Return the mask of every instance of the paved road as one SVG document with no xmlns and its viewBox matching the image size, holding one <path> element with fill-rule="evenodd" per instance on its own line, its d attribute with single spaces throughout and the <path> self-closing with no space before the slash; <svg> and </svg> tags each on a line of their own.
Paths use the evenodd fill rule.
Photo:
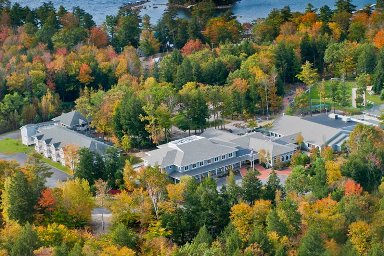
<svg viewBox="0 0 384 256">
<path fill-rule="evenodd" d="M 71 176 L 51 166 L 50 172 L 52 172 L 51 178 L 47 178 L 46 182 L 46 186 L 49 187 L 55 187 L 59 181 L 64 181 L 71 177 Z M 23 153 L 11 154 L 10 155 L 6 154 L 1 154 L 0 152 L 0 159 L 9 160 L 14 160 L 18 162 L 19 164 L 24 165 L 27 159 L 27 155 Z M 17 131 L 14 131 L 3 134 L 0 135 L 0 140 L 6 139 L 7 138 L 16 139 L 20 139 L 21 137 L 20 130 L 15 130 Z"/>
<path fill-rule="evenodd" d="M 20 130 L 15 130 L 17 131 L 7 132 L 9 133 L 0 134 L 0 140 L 7 139 L 5 138 L 17 139 L 21 139 L 21 135 Z"/>
<path fill-rule="evenodd" d="M 58 182 L 61 181 L 65 181 L 70 178 L 71 178 L 71 176 L 51 166 L 50 172 L 52 173 L 51 177 L 47 178 L 46 182 L 46 186 L 49 187 L 56 187 Z M 0 159 L 9 160 L 14 160 L 18 162 L 19 164 L 24 165 L 26 161 L 28 156 L 26 154 L 22 153 L 14 154 L 10 155 L 2 154 L 0 152 Z"/>
</svg>

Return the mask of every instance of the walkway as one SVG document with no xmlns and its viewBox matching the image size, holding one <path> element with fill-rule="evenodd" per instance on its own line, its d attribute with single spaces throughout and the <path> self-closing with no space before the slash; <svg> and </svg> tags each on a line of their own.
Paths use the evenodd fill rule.
<svg viewBox="0 0 384 256">
<path fill-rule="evenodd" d="M 264 184 L 268 181 L 269 177 L 272 172 L 272 169 L 267 169 L 260 165 L 255 165 L 255 171 L 256 169 L 259 173 L 258 177 L 262 182 Z M 277 175 L 280 179 L 282 185 L 283 184 L 284 185 L 287 178 L 291 173 L 291 169 L 290 168 L 286 168 L 282 170 L 275 170 L 275 171 Z M 245 176 L 247 172 L 247 168 L 246 167 L 242 167 L 240 171 L 242 177 L 244 177 Z"/>
</svg>

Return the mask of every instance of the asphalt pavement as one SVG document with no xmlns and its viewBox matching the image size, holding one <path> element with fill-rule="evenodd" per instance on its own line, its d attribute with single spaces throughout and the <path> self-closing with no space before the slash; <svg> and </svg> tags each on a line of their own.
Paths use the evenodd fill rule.
<svg viewBox="0 0 384 256">
<path fill-rule="evenodd" d="M 49 187 L 56 187 L 59 181 L 65 181 L 70 178 L 71 178 L 71 176 L 60 170 L 49 165 L 50 169 L 51 174 L 52 173 L 51 177 L 47 178 L 46 182 L 46 186 Z M 17 161 L 20 165 L 24 165 L 26 161 L 28 156 L 24 153 L 10 154 L 1 154 L 0 152 L 0 159 L 9 160 L 13 160 Z M 5 138 L 19 139 L 21 138 L 20 131 L 14 131 L 9 133 L 1 134 L 0 136 L 0 140 L 7 139 Z"/>
</svg>

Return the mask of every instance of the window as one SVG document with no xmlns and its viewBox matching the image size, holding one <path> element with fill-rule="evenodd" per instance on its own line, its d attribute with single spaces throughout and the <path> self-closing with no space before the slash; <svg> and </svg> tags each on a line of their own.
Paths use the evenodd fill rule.
<svg viewBox="0 0 384 256">
<path fill-rule="evenodd" d="M 233 153 L 229 153 L 228 158 L 229 156 L 229 158 L 233 156 Z"/>
<path fill-rule="evenodd" d="M 216 163 L 219 159 L 219 157 L 215 157 L 214 160 Z"/>
<path fill-rule="evenodd" d="M 225 155 L 222 155 L 221 159 L 222 158 L 223 161 L 226 157 Z"/>
<path fill-rule="evenodd" d="M 207 164 L 210 164 L 211 163 L 211 159 L 209 159 L 208 161 L 207 159 Z"/>
<path fill-rule="evenodd" d="M 172 168 L 172 166 L 170 166 L 167 168 L 171 170 Z"/>
<path fill-rule="evenodd" d="M 282 155 L 281 160 L 284 161 L 284 156 L 283 157 Z"/>
<path fill-rule="evenodd" d="M 188 170 L 188 166 L 185 166 L 184 169 L 186 172 Z"/>
<path fill-rule="evenodd" d="M 197 164 L 193 164 L 192 167 L 192 168 L 196 168 L 197 166 Z"/>
<path fill-rule="evenodd" d="M 202 161 L 198 164 L 201 166 L 203 166 L 204 165 L 204 161 Z"/>
<path fill-rule="evenodd" d="M 286 159 L 287 161 L 289 158 L 287 154 Z"/>
</svg>

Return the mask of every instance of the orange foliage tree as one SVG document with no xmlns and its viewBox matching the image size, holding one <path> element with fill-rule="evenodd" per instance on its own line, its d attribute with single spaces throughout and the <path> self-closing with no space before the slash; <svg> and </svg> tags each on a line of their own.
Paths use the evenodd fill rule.
<svg viewBox="0 0 384 256">
<path fill-rule="evenodd" d="M 90 30 L 89 41 L 89 42 L 99 48 L 106 47 L 108 44 L 108 36 L 107 34 L 102 28 L 98 27 L 94 27 Z"/>
<path fill-rule="evenodd" d="M 92 74 L 92 70 L 88 64 L 84 63 L 80 66 L 79 74 L 78 77 L 77 77 L 80 82 L 86 85 L 90 84 L 94 79 L 91 75 Z"/>
<path fill-rule="evenodd" d="M 376 34 L 373 39 L 373 42 L 376 47 L 380 49 L 384 46 L 384 29 L 380 29 L 382 30 L 379 30 Z"/>
<path fill-rule="evenodd" d="M 192 39 L 188 41 L 181 50 L 181 53 L 185 56 L 187 56 L 195 52 L 200 50 L 204 47 L 202 43 L 199 39 Z"/>
</svg>

